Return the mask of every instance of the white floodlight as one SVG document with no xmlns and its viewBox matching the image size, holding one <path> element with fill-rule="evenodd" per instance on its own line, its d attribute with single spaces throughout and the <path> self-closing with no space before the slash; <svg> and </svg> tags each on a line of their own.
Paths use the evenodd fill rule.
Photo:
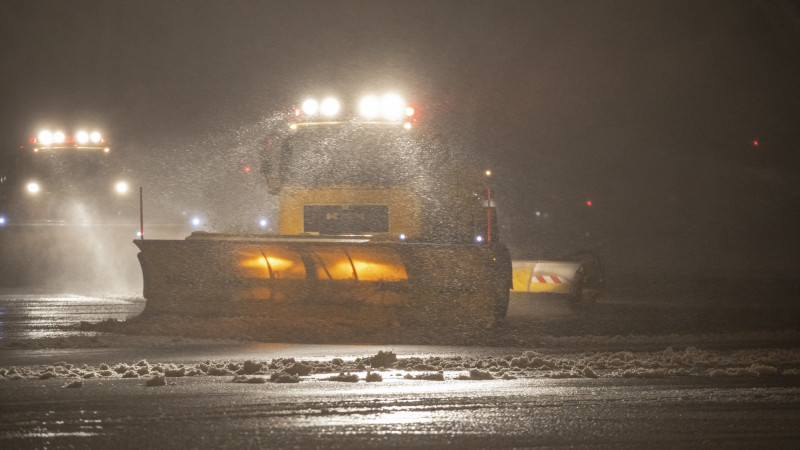
<svg viewBox="0 0 800 450">
<path fill-rule="evenodd" d="M 53 134 L 48 130 L 43 130 L 39 133 L 38 138 L 39 142 L 43 145 L 50 145 L 53 141 Z"/>
<path fill-rule="evenodd" d="M 93 143 L 97 143 L 101 142 L 102 138 L 102 136 L 99 132 L 95 131 L 91 133 L 90 138 Z"/>
<path fill-rule="evenodd" d="M 54 133 L 53 134 L 53 141 L 56 143 L 63 143 L 65 140 L 65 135 L 62 131 L 58 131 Z"/>
<path fill-rule="evenodd" d="M 404 114 L 405 106 L 404 102 L 401 97 L 396 94 L 388 93 L 381 98 L 381 113 L 384 119 L 389 120 L 400 120 Z"/>
<path fill-rule="evenodd" d="M 81 130 L 76 133 L 76 140 L 77 140 L 79 144 L 87 144 L 90 138 L 89 133 L 84 130 Z"/>
<path fill-rule="evenodd" d="M 335 99 L 330 97 L 323 100 L 320 106 L 320 110 L 321 114 L 327 117 L 331 117 L 336 115 L 340 109 L 340 103 Z"/>
<path fill-rule="evenodd" d="M 34 182 L 30 182 L 26 187 L 27 191 L 32 194 L 36 194 L 40 191 L 40 187 L 38 183 Z"/>
<path fill-rule="evenodd" d="M 313 115 L 317 113 L 319 109 L 319 105 L 316 100 L 309 99 L 303 102 L 302 107 L 303 112 L 307 115 Z"/>
<path fill-rule="evenodd" d="M 380 114 L 381 108 L 380 100 L 376 96 L 370 95 L 362 99 L 359 105 L 359 111 L 362 116 L 367 119 L 374 119 Z"/>
<path fill-rule="evenodd" d="M 115 189 L 118 194 L 123 194 L 127 193 L 129 188 L 127 183 L 123 181 L 119 181 L 115 186 Z"/>
</svg>

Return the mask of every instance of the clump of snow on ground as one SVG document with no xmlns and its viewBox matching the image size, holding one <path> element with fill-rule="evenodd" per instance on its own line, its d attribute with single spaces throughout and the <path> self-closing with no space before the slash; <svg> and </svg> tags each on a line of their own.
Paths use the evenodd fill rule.
<svg viewBox="0 0 800 450">
<path fill-rule="evenodd" d="M 165 385 L 168 378 L 234 376 L 233 381 L 239 383 L 297 383 L 305 380 L 356 381 L 381 381 L 384 375 L 412 380 L 482 380 L 532 378 L 656 378 L 687 376 L 709 377 L 762 376 L 796 376 L 800 371 L 800 348 L 778 348 L 735 350 L 708 350 L 692 347 L 679 350 L 669 347 L 659 351 L 593 351 L 574 353 L 547 353 L 530 350 L 508 355 L 404 357 L 381 351 L 377 355 L 365 358 L 298 361 L 293 358 L 282 358 L 267 360 L 209 360 L 193 363 L 140 361 L 74 365 L 63 361 L 44 366 L 14 366 L 0 368 L 0 381 L 63 379 L 81 380 L 127 378 L 145 378 L 148 386 Z"/>
</svg>

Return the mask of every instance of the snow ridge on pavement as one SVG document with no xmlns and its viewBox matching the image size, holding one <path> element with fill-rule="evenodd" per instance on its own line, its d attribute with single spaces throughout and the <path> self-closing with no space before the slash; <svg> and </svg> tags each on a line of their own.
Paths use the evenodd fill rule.
<svg viewBox="0 0 800 450">
<path fill-rule="evenodd" d="M 175 380 L 185 377 L 238 377 L 234 381 L 254 382 L 241 377 L 261 377 L 274 382 L 285 374 L 293 378 L 292 382 L 330 378 L 332 374 L 356 374 L 359 381 L 364 381 L 370 373 L 379 373 L 386 377 L 401 377 L 426 380 L 476 379 L 555 378 L 658 378 L 684 376 L 726 377 L 791 376 L 800 375 L 800 349 L 705 350 L 694 347 L 678 350 L 669 347 L 661 351 L 605 351 L 551 354 L 529 351 L 499 356 L 460 356 L 402 357 L 386 351 L 369 358 L 296 361 L 294 358 L 234 360 L 209 360 L 193 363 L 180 363 L 167 361 L 153 362 L 147 361 L 104 363 L 98 365 L 74 364 L 63 361 L 50 365 L 0 367 L 0 382 L 55 378 L 73 382 L 77 380 L 129 378 L 158 379 L 165 385 L 167 379 Z M 386 355 L 394 355 L 397 359 L 388 364 L 378 359 Z"/>
</svg>

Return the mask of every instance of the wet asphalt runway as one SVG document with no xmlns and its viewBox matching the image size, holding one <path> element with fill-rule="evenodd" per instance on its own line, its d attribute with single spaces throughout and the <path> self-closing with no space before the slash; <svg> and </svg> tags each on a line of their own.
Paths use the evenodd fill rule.
<svg viewBox="0 0 800 450">
<path fill-rule="evenodd" d="M 795 448 L 800 441 L 800 389 L 796 379 L 779 378 L 769 381 L 748 379 L 722 380 L 684 378 L 659 380 L 602 380 L 420 381 L 398 380 L 360 384 L 313 381 L 296 384 L 237 384 L 220 377 L 187 379 L 159 388 L 146 388 L 140 380 L 93 380 L 80 389 L 63 389 L 63 380 L 0 383 L 3 410 L 0 423 L 0 440 L 5 448 L 492 448 L 571 447 L 590 448 Z"/>
<path fill-rule="evenodd" d="M 796 448 L 800 443 L 800 379 L 795 375 L 769 377 L 674 377 L 658 379 L 601 378 L 591 379 L 446 380 L 434 381 L 387 379 L 381 383 L 341 383 L 309 380 L 293 385 L 232 383 L 229 377 L 182 378 L 157 388 L 146 388 L 141 379 L 90 379 L 79 389 L 64 389 L 64 379 L 0 381 L 0 448 L 355 448 L 442 448 L 574 447 L 599 448 Z M 622 288 L 617 288 L 592 307 L 572 307 L 557 299 L 513 295 L 506 326 L 556 336 L 686 333 L 690 335 L 793 329 L 798 324 L 797 282 L 785 280 L 755 287 L 749 283 L 712 282 L 674 285 L 633 280 Z M 145 303 L 136 297 L 27 294 L 18 292 L 0 294 L 2 340 L 7 341 L 91 335 L 74 327 L 78 322 L 129 318 L 139 314 Z M 374 353 L 375 349 L 347 346 L 261 346 L 244 343 L 238 346 L 175 346 L 169 349 L 129 348 L 44 350 L 0 349 L 0 360 L 42 364 L 68 359 L 72 363 L 125 360 L 133 352 L 154 361 L 160 355 L 174 361 L 243 356 L 252 353 L 301 356 L 322 353 L 328 358 L 363 352 Z M 430 355 L 453 353 L 453 348 L 426 346 L 418 350 Z M 504 354 L 508 348 L 460 350 Z M 733 342 L 729 346 L 751 347 L 753 342 Z M 397 350 L 404 353 L 414 352 L 411 346 Z"/>
</svg>

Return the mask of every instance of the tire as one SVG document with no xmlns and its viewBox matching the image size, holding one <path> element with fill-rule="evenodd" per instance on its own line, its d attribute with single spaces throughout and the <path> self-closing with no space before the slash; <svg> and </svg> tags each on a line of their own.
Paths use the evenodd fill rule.
<svg viewBox="0 0 800 450">
<path fill-rule="evenodd" d="M 583 293 L 586 281 L 586 278 L 583 267 L 580 267 L 576 273 L 575 277 L 572 282 L 568 296 L 569 301 L 574 305 L 579 305 L 582 301 L 584 296 Z"/>
</svg>

